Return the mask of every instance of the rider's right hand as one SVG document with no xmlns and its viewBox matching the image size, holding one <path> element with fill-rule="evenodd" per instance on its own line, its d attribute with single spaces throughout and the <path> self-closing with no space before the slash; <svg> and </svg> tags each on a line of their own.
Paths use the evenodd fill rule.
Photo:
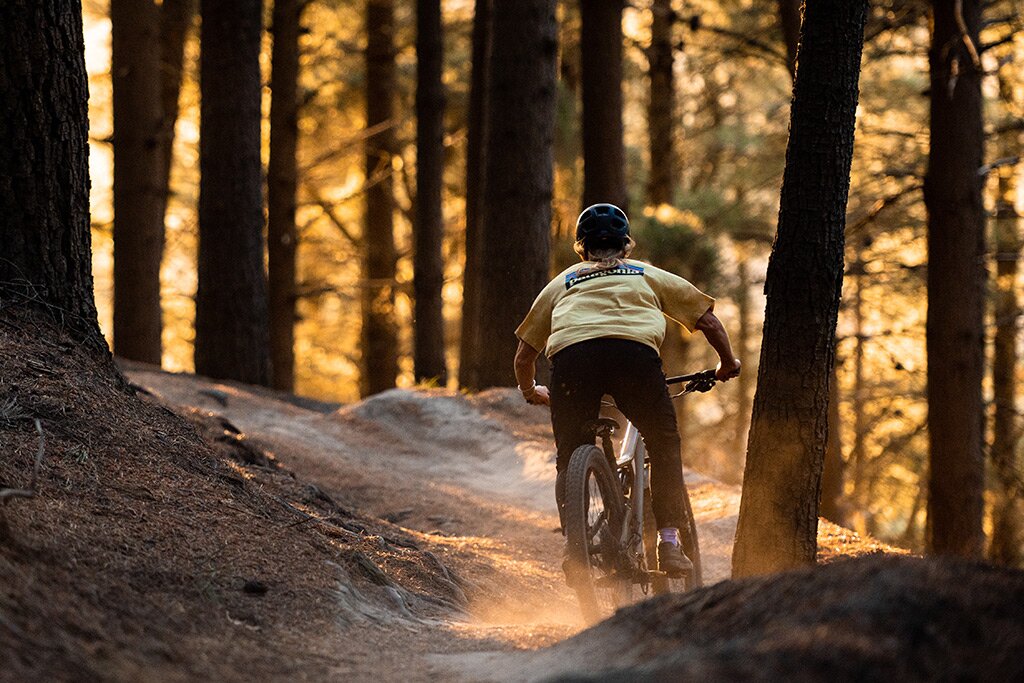
<svg viewBox="0 0 1024 683">
<path fill-rule="evenodd" d="M 720 362 L 715 374 L 716 380 L 724 382 L 739 375 L 741 370 L 741 364 L 739 359 L 733 358 L 732 363 Z"/>
</svg>

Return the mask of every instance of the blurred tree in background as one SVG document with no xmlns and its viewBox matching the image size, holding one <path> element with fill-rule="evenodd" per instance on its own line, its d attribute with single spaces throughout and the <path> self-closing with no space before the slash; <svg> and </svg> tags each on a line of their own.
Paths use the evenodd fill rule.
<svg viewBox="0 0 1024 683">
<path fill-rule="evenodd" d="M 261 153 L 261 78 L 259 62 L 262 36 L 262 0 L 200 0 L 201 34 L 200 84 L 201 88 L 199 226 L 195 336 L 195 371 L 203 375 L 269 386 L 271 381 L 267 287 L 264 262 L 264 210 Z"/>
<path fill-rule="evenodd" d="M 114 223 L 114 254 L 113 349 L 116 354 L 128 359 L 160 364 L 162 353 L 162 321 L 160 275 L 164 238 L 163 213 L 166 188 L 162 181 L 165 176 L 164 115 L 163 111 L 160 27 L 160 8 L 150 0 L 111 0 L 111 62 L 114 130 L 113 199 Z"/>
</svg>

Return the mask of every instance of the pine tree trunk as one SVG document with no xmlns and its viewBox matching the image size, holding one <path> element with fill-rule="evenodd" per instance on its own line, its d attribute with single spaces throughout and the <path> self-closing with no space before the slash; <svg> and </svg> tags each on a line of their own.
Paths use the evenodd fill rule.
<svg viewBox="0 0 1024 683">
<path fill-rule="evenodd" d="M 162 174 L 160 178 L 162 207 L 161 218 L 165 221 L 167 205 L 170 195 L 170 178 L 173 165 L 173 146 L 175 135 L 175 128 L 179 110 L 179 99 L 183 74 L 184 47 L 195 12 L 195 0 L 163 0 L 160 12 L 160 44 L 161 66 L 160 79 L 162 123 L 161 134 L 163 153 L 161 160 L 163 164 Z"/>
<path fill-rule="evenodd" d="M 472 78 L 469 95 L 466 172 L 466 201 L 465 262 L 463 274 L 463 299 L 459 365 L 459 383 L 462 388 L 478 389 L 479 349 L 482 342 L 480 334 L 480 292 L 481 284 L 483 189 L 485 141 L 486 137 L 486 98 L 491 47 L 491 28 L 492 0 L 476 0 L 472 33 Z"/>
<path fill-rule="evenodd" d="M 787 64 L 791 77 L 795 77 L 797 57 L 801 26 L 801 10 L 802 0 L 777 0 L 780 25 L 786 49 Z"/>
<path fill-rule="evenodd" d="M 296 318 L 296 257 L 298 238 L 295 219 L 296 213 L 297 165 L 299 47 L 300 17 L 304 0 L 275 0 L 272 21 L 273 46 L 272 54 L 270 126 L 270 145 L 267 178 L 268 192 L 268 282 L 271 356 L 273 371 L 273 386 L 282 391 L 294 392 L 294 330 Z"/>
<path fill-rule="evenodd" d="M 994 414 L 991 457 L 996 481 L 996 499 L 993 511 L 993 524 L 990 560 L 1009 566 L 1020 566 L 1022 559 L 1022 532 L 1020 479 L 1017 452 L 1020 434 L 1016 409 L 1016 375 L 1018 364 L 1017 346 L 1020 305 L 1018 298 L 1018 268 L 1022 247 L 1019 215 L 1016 210 L 1019 166 L 1011 165 L 999 169 L 994 222 L 996 265 L 993 314 L 995 319 L 995 332 L 992 370 Z M 1019 132 L 1004 134 L 999 157 L 1011 157 L 1021 149 Z M 1003 75 L 999 75 L 1000 95 L 1006 105 L 1013 106 L 1013 84 Z"/>
<path fill-rule="evenodd" d="M 0 4 L 0 111 L 0 140 L 0 244 L 4 245 L 0 265 L 0 307 L 25 307 L 52 317 L 85 343 L 105 351 L 106 345 L 99 330 L 93 294 L 90 245 L 88 145 L 88 80 L 85 66 L 81 3 L 77 2 L 52 3 L 27 0 L 9 0 Z"/>
<path fill-rule="evenodd" d="M 928 295 L 927 332 L 930 463 L 928 510 L 930 533 L 927 547 L 931 553 L 979 558 L 984 547 L 983 516 L 984 461 L 983 456 L 984 420 L 982 385 L 984 368 L 985 252 L 985 215 L 981 197 L 982 179 L 978 172 L 983 156 L 981 77 L 965 44 L 965 38 L 978 46 L 980 0 L 935 0 L 930 64 L 931 70 L 930 110 L 931 118 L 929 164 L 923 188 L 928 216 Z M 961 35 L 956 9 L 961 8 L 967 35 Z"/>
<path fill-rule="evenodd" d="M 676 18 L 671 5 L 671 0 L 654 0 L 652 6 L 651 43 L 648 53 L 650 89 L 648 109 L 650 176 L 648 186 L 648 203 L 654 206 L 672 203 L 678 165 L 674 126 L 675 82 L 673 70 L 673 55 L 672 28 Z"/>
<path fill-rule="evenodd" d="M 612 203 L 627 210 L 627 192 L 624 173 L 624 153 L 622 111 L 622 16 L 623 0 L 580 0 L 581 21 L 581 47 L 582 126 L 584 172 L 583 206 L 601 202 Z"/>
<path fill-rule="evenodd" d="M 513 331 L 527 313 L 536 295 L 548 281 L 551 207 L 553 188 L 553 148 L 558 36 L 554 0 L 521 0 L 495 3 L 493 17 L 493 42 L 487 105 L 488 116 L 483 219 L 483 257 L 480 299 L 482 336 L 488 341 L 480 346 L 479 388 L 515 385 L 512 361 L 517 344 Z"/>
<path fill-rule="evenodd" d="M 163 123 L 159 29 L 159 10 L 152 0 L 111 0 L 110 10 L 112 34 L 111 46 L 114 126 L 113 151 L 114 266 L 113 344 L 115 355 L 160 366 L 162 322 L 160 290 L 160 271 L 164 242 L 163 210 L 166 188 L 161 181 L 165 168 L 161 138 Z"/>
<path fill-rule="evenodd" d="M 828 397 L 843 268 L 845 217 L 849 186 L 863 34 L 867 5 L 866 1 L 822 0 L 808 5 L 802 30 L 801 66 L 796 79 L 776 241 L 771 256 L 766 280 L 767 310 L 733 561 L 733 573 L 736 577 L 772 572 L 815 562 L 820 485 L 827 438 Z"/>
<path fill-rule="evenodd" d="M 362 368 L 361 389 L 364 396 L 394 387 L 398 369 L 397 336 L 395 313 L 395 281 L 396 255 L 393 231 L 394 200 L 393 196 L 392 159 L 396 151 L 393 96 L 395 87 L 394 0 L 367 0 L 366 92 L 367 128 L 385 126 L 382 130 L 366 140 L 366 192 L 365 234 L 366 252 L 362 306 Z"/>
<path fill-rule="evenodd" d="M 198 288 L 196 298 L 195 366 L 197 374 L 269 386 L 271 378 L 266 280 L 264 265 L 262 171 L 260 151 L 261 85 L 259 62 L 262 23 L 261 0 L 201 0 L 201 80 L 200 167 Z"/>
<path fill-rule="evenodd" d="M 440 0 L 417 0 L 417 85 L 416 90 L 417 146 L 416 189 L 414 237 L 414 373 L 417 381 L 435 381 L 443 387 L 447 382 L 442 291 L 444 280 L 444 263 L 442 253 L 444 230 L 442 199 L 444 164 L 444 127 L 445 93 L 442 81 L 442 21 Z"/>
</svg>

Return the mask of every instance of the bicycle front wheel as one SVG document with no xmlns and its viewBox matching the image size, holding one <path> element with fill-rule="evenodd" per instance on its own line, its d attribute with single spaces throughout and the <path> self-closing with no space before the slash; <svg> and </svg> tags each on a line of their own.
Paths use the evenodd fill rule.
<svg viewBox="0 0 1024 683">
<path fill-rule="evenodd" d="M 566 573 L 570 583 L 577 593 L 584 619 L 592 623 L 608 616 L 631 599 L 632 579 L 621 567 L 620 533 L 623 527 L 624 503 L 620 487 L 602 450 L 590 444 L 578 447 L 571 456 L 566 476 L 565 527 L 568 549 Z"/>
</svg>

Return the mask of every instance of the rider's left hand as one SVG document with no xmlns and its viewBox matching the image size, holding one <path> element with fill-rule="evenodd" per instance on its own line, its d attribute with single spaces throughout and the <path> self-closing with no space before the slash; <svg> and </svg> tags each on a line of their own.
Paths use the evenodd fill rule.
<svg viewBox="0 0 1024 683">
<path fill-rule="evenodd" d="M 550 397 L 548 388 L 542 385 L 536 385 L 532 393 L 529 397 L 525 397 L 528 403 L 535 405 L 550 405 Z"/>
<path fill-rule="evenodd" d="M 731 364 L 724 362 L 720 362 L 715 375 L 717 381 L 724 382 L 739 375 L 741 371 L 741 364 L 739 359 L 734 358 Z"/>
</svg>

